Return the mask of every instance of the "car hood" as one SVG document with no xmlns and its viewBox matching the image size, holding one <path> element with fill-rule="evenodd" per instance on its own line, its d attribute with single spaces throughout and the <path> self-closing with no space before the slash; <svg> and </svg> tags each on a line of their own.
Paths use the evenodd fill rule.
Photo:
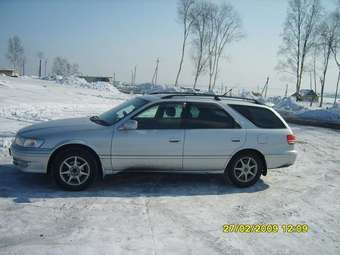
<svg viewBox="0 0 340 255">
<path fill-rule="evenodd" d="M 76 118 L 64 119 L 48 121 L 28 126 L 23 128 L 19 130 L 18 134 L 25 137 L 38 137 L 52 133 L 68 132 L 77 131 L 92 130 L 102 128 L 104 127 L 93 122 L 87 117 L 82 118 Z"/>
</svg>

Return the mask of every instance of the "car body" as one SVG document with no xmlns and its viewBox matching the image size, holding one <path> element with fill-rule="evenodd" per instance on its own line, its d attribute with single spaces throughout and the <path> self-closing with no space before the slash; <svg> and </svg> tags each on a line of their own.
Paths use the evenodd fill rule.
<svg viewBox="0 0 340 255">
<path fill-rule="evenodd" d="M 228 166 L 236 156 L 246 154 L 255 155 L 261 166 L 260 173 L 265 175 L 268 169 L 283 167 L 291 165 L 295 162 L 297 155 L 294 145 L 295 138 L 292 131 L 279 114 L 269 107 L 250 100 L 209 95 L 183 94 L 172 93 L 138 96 L 99 116 L 90 118 L 78 118 L 48 121 L 23 128 L 17 133 L 15 141 L 11 145 L 10 152 L 13 157 L 13 163 L 24 172 L 41 173 L 50 173 L 53 169 L 53 162 L 57 160 L 58 155 L 64 151 L 82 150 L 88 153 L 81 159 L 89 163 L 83 158 L 91 154 L 98 175 L 104 176 L 124 171 L 156 171 L 190 173 L 225 173 Z M 63 171 L 76 170 L 69 166 L 74 161 L 65 161 L 66 167 Z M 253 116 L 261 116 L 256 122 Z M 74 166 L 81 165 L 75 161 Z M 241 159 L 241 166 L 245 165 Z"/>
</svg>

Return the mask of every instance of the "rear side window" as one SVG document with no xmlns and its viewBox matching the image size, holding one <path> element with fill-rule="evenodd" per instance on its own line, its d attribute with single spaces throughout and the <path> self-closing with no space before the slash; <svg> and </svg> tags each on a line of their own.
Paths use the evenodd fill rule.
<svg viewBox="0 0 340 255">
<path fill-rule="evenodd" d="M 260 128 L 277 129 L 279 129 L 286 128 L 285 124 L 270 110 L 266 108 L 258 107 L 254 106 L 238 105 L 231 105 L 233 104 L 229 105 L 231 107 L 250 121 L 255 125 Z"/>
<path fill-rule="evenodd" d="M 239 126 L 229 114 L 220 107 L 216 105 L 207 103 L 189 103 L 187 106 L 185 122 L 185 128 L 190 129 L 224 129 L 239 128 Z"/>
</svg>

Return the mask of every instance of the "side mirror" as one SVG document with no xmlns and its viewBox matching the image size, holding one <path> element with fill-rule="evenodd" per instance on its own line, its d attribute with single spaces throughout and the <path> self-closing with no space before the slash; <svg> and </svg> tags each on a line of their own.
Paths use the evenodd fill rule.
<svg viewBox="0 0 340 255">
<path fill-rule="evenodd" d="M 138 127 L 138 122 L 135 120 L 130 120 L 132 119 L 128 120 L 119 127 L 119 130 L 123 131 L 132 130 L 136 130 Z"/>
</svg>

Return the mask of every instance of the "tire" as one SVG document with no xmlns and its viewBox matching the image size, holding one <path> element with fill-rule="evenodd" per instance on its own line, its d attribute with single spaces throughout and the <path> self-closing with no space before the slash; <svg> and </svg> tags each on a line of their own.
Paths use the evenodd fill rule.
<svg viewBox="0 0 340 255">
<path fill-rule="evenodd" d="M 63 151 L 59 152 L 52 163 L 52 171 L 54 179 L 56 182 L 62 189 L 72 191 L 78 191 L 83 190 L 93 183 L 97 176 L 98 170 L 95 157 L 89 152 L 85 150 L 77 149 L 70 149 Z"/>
<path fill-rule="evenodd" d="M 251 152 L 242 153 L 234 157 L 229 163 L 226 169 L 224 174 L 226 181 L 231 183 L 236 186 L 242 188 L 248 187 L 253 185 L 260 179 L 262 171 L 264 167 L 264 164 L 261 158 L 255 153 Z"/>
</svg>

